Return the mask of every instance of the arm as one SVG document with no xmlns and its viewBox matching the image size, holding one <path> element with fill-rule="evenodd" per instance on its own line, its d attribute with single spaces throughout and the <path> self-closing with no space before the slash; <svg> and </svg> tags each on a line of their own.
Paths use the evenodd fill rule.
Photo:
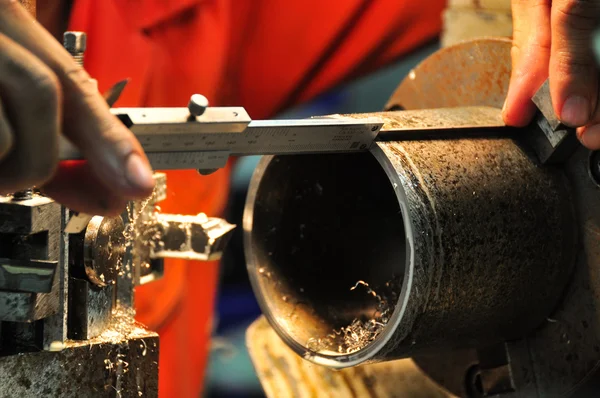
<svg viewBox="0 0 600 398">
<path fill-rule="evenodd" d="M 41 186 L 51 197 L 76 210 L 95 213 L 114 214 L 120 211 L 128 199 L 139 198 L 149 195 L 153 188 L 152 174 L 147 160 L 137 140 L 109 111 L 94 83 L 83 69 L 77 66 L 71 57 L 53 37 L 15 0 L 0 0 L 0 193 L 7 193 L 33 186 Z M 85 166 L 58 168 L 58 136 L 64 133 L 82 152 L 88 161 Z"/>
</svg>

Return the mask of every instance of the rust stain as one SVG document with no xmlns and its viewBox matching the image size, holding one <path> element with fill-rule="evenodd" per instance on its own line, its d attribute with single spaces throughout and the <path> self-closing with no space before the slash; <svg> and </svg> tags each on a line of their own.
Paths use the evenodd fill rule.
<svg viewBox="0 0 600 398">
<path fill-rule="evenodd" d="M 389 109 L 396 105 L 408 109 L 440 108 L 462 106 L 489 106 L 501 108 L 505 99 L 511 70 L 511 60 L 510 56 L 511 40 L 504 38 L 484 38 L 461 43 L 441 50 L 429 57 L 414 69 L 402 82 L 391 97 L 385 109 Z"/>
</svg>

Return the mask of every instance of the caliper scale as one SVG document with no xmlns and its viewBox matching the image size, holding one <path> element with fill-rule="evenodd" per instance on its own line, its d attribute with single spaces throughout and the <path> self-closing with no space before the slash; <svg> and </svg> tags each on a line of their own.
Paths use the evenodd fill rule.
<svg viewBox="0 0 600 398">
<path fill-rule="evenodd" d="M 224 167 L 229 156 L 276 154 L 347 152 L 363 151 L 368 149 L 383 125 L 383 121 L 373 117 L 358 120 L 350 118 L 322 118 L 291 120 L 275 120 L 253 121 L 243 107 L 208 107 L 200 116 L 191 115 L 189 108 L 115 108 L 111 110 L 136 136 L 147 155 L 153 168 L 162 170 L 171 169 L 214 169 Z M 62 141 L 60 155 L 61 160 L 82 159 L 81 153 L 66 141 Z"/>
</svg>

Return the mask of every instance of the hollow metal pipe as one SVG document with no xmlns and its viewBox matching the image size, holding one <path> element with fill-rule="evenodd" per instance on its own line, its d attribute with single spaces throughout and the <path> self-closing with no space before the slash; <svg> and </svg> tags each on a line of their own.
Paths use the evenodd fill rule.
<svg viewBox="0 0 600 398">
<path fill-rule="evenodd" d="M 479 347 L 525 336 L 546 319 L 560 298 L 571 272 L 576 244 L 575 224 L 567 182 L 559 168 L 542 167 L 512 139 L 491 137 L 378 143 L 369 153 L 346 155 L 308 155 L 263 157 L 251 182 L 244 218 L 245 251 L 251 281 L 261 307 L 275 330 L 293 350 L 311 361 L 333 367 L 346 367 L 370 361 L 389 360 L 433 351 L 438 348 Z"/>
</svg>

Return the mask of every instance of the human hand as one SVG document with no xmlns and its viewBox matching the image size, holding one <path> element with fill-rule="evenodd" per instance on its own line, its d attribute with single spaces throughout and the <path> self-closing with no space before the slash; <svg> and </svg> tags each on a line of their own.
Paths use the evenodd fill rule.
<svg viewBox="0 0 600 398">
<path fill-rule="evenodd" d="M 598 99 L 599 85 L 599 75 L 592 48 L 592 37 L 600 19 L 600 0 L 512 0 L 513 25 L 512 72 L 508 93 L 503 112 L 504 122 L 513 126 L 523 126 L 529 123 L 536 110 L 530 99 L 549 76 L 551 95 L 555 113 L 564 124 L 577 128 L 577 136 L 584 145 L 591 149 L 600 149 L 600 108 Z"/>
<path fill-rule="evenodd" d="M 15 0 L 0 0 L 0 193 L 4 194 L 35 186 L 41 187 L 43 192 L 70 208 L 87 213 L 109 215 L 119 214 L 128 200 L 142 198 L 150 195 L 154 186 L 151 169 L 142 148 L 134 136 L 116 117 L 112 116 L 106 103 L 97 90 L 95 83 L 83 69 L 78 66 L 66 50 Z M 83 164 L 58 164 L 58 139 L 62 133 L 80 150 L 87 162 Z"/>
</svg>

